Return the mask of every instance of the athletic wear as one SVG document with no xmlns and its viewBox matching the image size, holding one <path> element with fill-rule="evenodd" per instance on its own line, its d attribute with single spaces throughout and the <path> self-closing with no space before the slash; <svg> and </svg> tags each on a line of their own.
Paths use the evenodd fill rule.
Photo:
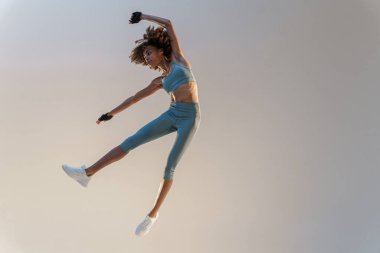
<svg viewBox="0 0 380 253">
<path fill-rule="evenodd" d="M 151 229 L 151 228 L 157 219 L 159 215 L 159 213 L 157 213 L 156 217 L 152 218 L 147 215 L 143 221 L 138 225 L 135 231 L 135 234 L 139 236 L 142 236 L 148 233 Z"/>
<path fill-rule="evenodd" d="M 173 92 L 176 88 L 182 84 L 192 81 L 196 81 L 191 68 L 188 68 L 179 64 L 174 61 L 173 62 L 172 68 L 170 72 L 165 78 L 161 76 L 162 85 L 163 83 L 163 88 L 169 93 Z"/>
<path fill-rule="evenodd" d="M 169 109 L 137 131 L 134 135 L 132 135 L 123 141 L 120 146 L 126 153 L 141 145 L 173 132 L 177 130 L 177 135 L 173 146 L 168 156 L 163 178 L 169 180 L 173 178 L 174 171 L 179 161 L 195 134 L 200 124 L 201 118 L 201 112 L 199 103 L 171 101 Z"/>
<path fill-rule="evenodd" d="M 85 165 L 83 165 L 80 167 L 73 167 L 63 164 L 65 165 L 62 165 L 63 170 L 67 173 L 66 174 L 75 180 L 79 183 L 84 187 L 87 187 L 88 184 L 91 178 L 92 177 L 87 176 L 85 170 L 86 169 Z"/>
</svg>

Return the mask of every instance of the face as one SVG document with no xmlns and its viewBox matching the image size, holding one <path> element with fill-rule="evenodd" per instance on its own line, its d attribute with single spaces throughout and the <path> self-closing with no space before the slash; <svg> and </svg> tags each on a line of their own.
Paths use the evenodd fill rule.
<svg viewBox="0 0 380 253">
<path fill-rule="evenodd" d="M 151 68 L 155 68 L 156 66 L 160 64 L 164 56 L 163 57 L 163 53 L 162 49 L 159 49 L 153 46 L 147 46 L 147 47 L 144 51 L 143 55 L 146 62 Z"/>
</svg>

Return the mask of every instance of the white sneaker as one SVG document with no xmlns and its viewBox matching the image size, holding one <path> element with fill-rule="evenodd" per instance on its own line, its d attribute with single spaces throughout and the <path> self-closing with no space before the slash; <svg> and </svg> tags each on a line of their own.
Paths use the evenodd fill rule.
<svg viewBox="0 0 380 253">
<path fill-rule="evenodd" d="M 159 215 L 159 213 L 157 213 L 156 217 L 152 218 L 147 215 L 143 221 L 137 226 L 135 233 L 138 236 L 142 236 L 148 233 L 153 225 L 157 219 Z"/>
<path fill-rule="evenodd" d="M 80 167 L 72 167 L 65 164 L 63 164 L 62 167 L 66 174 L 78 182 L 84 187 L 88 187 L 87 186 L 91 178 L 91 176 L 87 176 L 85 170 L 86 169 L 85 165 L 83 165 Z"/>
</svg>

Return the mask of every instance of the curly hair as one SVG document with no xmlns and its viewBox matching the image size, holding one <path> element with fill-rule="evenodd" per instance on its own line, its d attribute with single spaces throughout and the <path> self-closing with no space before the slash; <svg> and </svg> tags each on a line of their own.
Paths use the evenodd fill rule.
<svg viewBox="0 0 380 253">
<path fill-rule="evenodd" d="M 143 54 L 146 47 L 148 46 L 152 46 L 163 49 L 164 56 L 169 59 L 171 58 L 172 50 L 170 43 L 170 39 L 166 30 L 164 27 L 160 26 L 156 28 L 152 26 L 147 27 L 142 39 L 136 40 L 135 44 L 140 43 L 132 51 L 129 57 L 132 63 L 141 64 L 145 66 L 148 65 L 146 62 Z M 153 70 L 157 70 L 157 65 Z"/>
</svg>

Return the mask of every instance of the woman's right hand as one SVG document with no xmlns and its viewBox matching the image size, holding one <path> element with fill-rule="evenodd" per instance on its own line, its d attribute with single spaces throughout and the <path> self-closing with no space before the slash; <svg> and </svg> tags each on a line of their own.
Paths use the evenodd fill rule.
<svg viewBox="0 0 380 253">
<path fill-rule="evenodd" d="M 109 120 L 114 116 L 108 112 L 100 116 L 96 123 L 98 124 L 102 121 L 107 121 Z"/>
<path fill-rule="evenodd" d="M 142 17 L 142 12 L 133 12 L 129 21 L 131 25 L 132 24 L 137 23 L 141 21 Z"/>
</svg>

